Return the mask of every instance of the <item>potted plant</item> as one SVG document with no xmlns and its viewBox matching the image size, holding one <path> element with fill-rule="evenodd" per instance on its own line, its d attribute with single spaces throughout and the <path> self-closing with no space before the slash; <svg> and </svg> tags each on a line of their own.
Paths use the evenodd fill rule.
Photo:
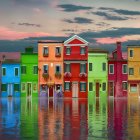
<svg viewBox="0 0 140 140">
<path fill-rule="evenodd" d="M 42 76 L 46 79 L 48 79 L 49 75 L 48 73 L 43 73 L 43 75 Z"/>
<path fill-rule="evenodd" d="M 61 73 L 60 72 L 56 72 L 55 75 L 57 78 L 61 78 Z"/>
<path fill-rule="evenodd" d="M 65 72 L 64 75 L 64 77 L 66 77 L 70 78 L 72 76 L 70 72 Z"/>
<path fill-rule="evenodd" d="M 48 57 L 48 53 L 44 53 L 43 55 L 44 57 Z"/>
<path fill-rule="evenodd" d="M 56 53 L 55 56 L 57 57 L 61 57 L 61 53 Z"/>
<path fill-rule="evenodd" d="M 83 72 L 79 74 L 80 79 L 81 78 L 83 78 L 87 77 L 87 74 Z"/>
</svg>

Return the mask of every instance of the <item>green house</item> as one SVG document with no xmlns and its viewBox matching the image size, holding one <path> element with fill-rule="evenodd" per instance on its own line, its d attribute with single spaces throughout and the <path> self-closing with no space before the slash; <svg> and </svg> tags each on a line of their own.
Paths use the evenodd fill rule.
<svg viewBox="0 0 140 140">
<path fill-rule="evenodd" d="M 88 52 L 88 98 L 92 98 L 99 97 L 106 98 L 107 96 L 107 92 L 108 88 L 107 90 L 108 76 L 108 52 L 103 50 L 97 49 L 89 49 Z"/>
<path fill-rule="evenodd" d="M 37 97 L 38 95 L 38 54 L 33 52 L 33 48 L 31 47 L 27 47 L 29 48 L 26 48 L 24 53 L 21 53 L 21 97 Z"/>
</svg>

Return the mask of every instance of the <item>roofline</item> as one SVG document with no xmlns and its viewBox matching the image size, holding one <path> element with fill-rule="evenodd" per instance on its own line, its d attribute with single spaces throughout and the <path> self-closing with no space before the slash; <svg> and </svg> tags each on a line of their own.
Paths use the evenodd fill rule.
<svg viewBox="0 0 140 140">
<path fill-rule="evenodd" d="M 49 44 L 54 43 L 64 43 L 64 41 L 45 41 L 41 40 L 43 41 L 39 40 L 38 43 L 51 43 Z"/>
</svg>

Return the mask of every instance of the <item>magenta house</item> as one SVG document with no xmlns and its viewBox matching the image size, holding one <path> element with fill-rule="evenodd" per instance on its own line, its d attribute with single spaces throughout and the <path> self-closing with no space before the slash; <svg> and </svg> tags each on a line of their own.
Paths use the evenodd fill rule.
<svg viewBox="0 0 140 140">
<path fill-rule="evenodd" d="M 108 64 L 108 93 L 109 95 L 107 96 L 118 97 L 127 97 L 127 78 L 128 80 L 127 75 L 128 77 L 127 72 L 127 54 L 123 53 L 122 54 L 121 46 L 121 42 L 117 42 L 117 47 L 112 53 L 109 57 Z"/>
</svg>

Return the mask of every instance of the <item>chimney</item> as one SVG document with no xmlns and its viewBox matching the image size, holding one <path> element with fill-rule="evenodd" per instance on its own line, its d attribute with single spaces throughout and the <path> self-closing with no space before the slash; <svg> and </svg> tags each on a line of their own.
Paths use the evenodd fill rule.
<svg viewBox="0 0 140 140">
<path fill-rule="evenodd" d="M 116 45 L 117 43 L 117 59 L 122 59 L 122 53 L 121 46 L 121 42 L 117 42 Z"/>
</svg>

